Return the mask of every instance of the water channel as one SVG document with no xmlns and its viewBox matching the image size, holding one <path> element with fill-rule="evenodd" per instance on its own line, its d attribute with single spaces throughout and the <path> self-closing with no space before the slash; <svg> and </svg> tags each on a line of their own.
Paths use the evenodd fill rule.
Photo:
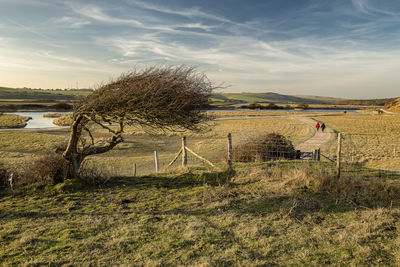
<svg viewBox="0 0 400 267">
<path fill-rule="evenodd" d="M 27 116 L 33 118 L 27 122 L 26 128 L 53 128 L 60 127 L 52 123 L 55 118 L 42 117 L 45 114 L 54 113 L 67 114 L 72 112 L 14 112 L 10 113 L 22 116 Z M 311 109 L 303 110 L 283 109 L 276 110 L 262 110 L 264 111 L 268 111 L 272 112 L 277 111 L 284 111 L 300 113 L 302 112 L 306 113 L 311 112 L 345 112 L 343 111 L 350 112 L 357 112 L 357 110 L 351 109 Z M 231 111 L 235 112 L 236 111 L 253 113 L 251 112 L 258 112 L 259 110 L 238 109 L 232 110 L 227 109 L 225 110 L 211 110 L 215 112 L 222 111 Z"/>
<path fill-rule="evenodd" d="M 60 127 L 52 123 L 55 118 L 51 118 L 43 117 L 44 114 L 54 113 L 67 114 L 72 112 L 14 112 L 10 114 L 14 114 L 22 116 L 27 116 L 32 118 L 32 119 L 28 121 L 26 126 L 23 128 L 45 128 Z"/>
</svg>

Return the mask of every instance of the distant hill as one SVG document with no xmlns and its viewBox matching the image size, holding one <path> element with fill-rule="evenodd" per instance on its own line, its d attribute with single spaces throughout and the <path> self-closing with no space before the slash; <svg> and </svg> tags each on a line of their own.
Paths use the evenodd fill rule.
<svg viewBox="0 0 400 267">
<path fill-rule="evenodd" d="M 0 101 L 46 101 L 69 100 L 75 100 L 80 99 L 84 97 L 90 93 L 90 91 L 86 90 L 43 90 L 23 88 L 14 88 L 0 87 Z"/>
<path fill-rule="evenodd" d="M 334 104 L 345 105 L 362 105 L 379 106 L 383 106 L 394 101 L 397 98 L 384 98 L 380 99 L 364 99 L 356 100 L 352 99 L 348 100 L 341 100 L 334 102 Z"/>
<path fill-rule="evenodd" d="M 296 103 L 319 104 L 346 105 L 361 105 L 382 106 L 395 100 L 395 98 L 369 99 L 349 99 L 329 97 L 322 96 L 302 95 L 285 95 L 271 92 L 263 93 L 247 93 L 221 93 L 213 95 L 213 100 L 218 102 L 233 103 L 250 103 L 254 102 L 283 103 Z"/>
<path fill-rule="evenodd" d="M 212 97 L 218 101 L 226 101 L 249 102 L 258 102 L 279 103 L 297 103 L 320 104 L 330 104 L 343 99 L 330 97 L 310 96 L 284 95 L 271 92 L 265 93 L 222 93 L 216 94 Z"/>
<path fill-rule="evenodd" d="M 386 104 L 385 106 L 385 110 L 386 109 L 393 112 L 400 112 L 400 98 L 396 98 L 398 99 L 395 99 L 391 102 Z"/>
</svg>

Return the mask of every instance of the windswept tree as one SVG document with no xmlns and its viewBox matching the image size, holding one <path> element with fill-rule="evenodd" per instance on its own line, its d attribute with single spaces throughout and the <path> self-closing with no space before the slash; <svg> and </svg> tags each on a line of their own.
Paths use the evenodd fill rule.
<svg viewBox="0 0 400 267">
<path fill-rule="evenodd" d="M 210 95 L 215 88 L 205 75 L 197 72 L 193 67 L 179 66 L 181 67 L 151 67 L 144 70 L 137 70 L 123 74 L 118 79 L 100 87 L 74 107 L 73 119 L 70 136 L 66 149 L 63 154 L 64 158 L 69 162 L 67 174 L 67 178 L 77 178 L 82 161 L 88 156 L 107 152 L 125 140 L 123 134 L 125 125 L 134 125 L 141 126 L 147 129 L 180 130 L 198 130 L 202 122 L 206 121 L 210 118 L 203 112 L 208 103 Z M 106 141 L 96 139 L 92 132 L 94 124 L 108 131 L 109 137 Z"/>
</svg>

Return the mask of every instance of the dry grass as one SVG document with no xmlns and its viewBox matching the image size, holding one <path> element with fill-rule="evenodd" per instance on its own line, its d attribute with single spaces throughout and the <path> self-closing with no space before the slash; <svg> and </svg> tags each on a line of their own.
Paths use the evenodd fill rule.
<svg viewBox="0 0 400 267">
<path fill-rule="evenodd" d="M 124 179 L 112 179 L 98 187 L 90 186 L 85 180 L 44 187 L 36 186 L 25 187 L 3 195 L 0 199 L 0 261 L 5 265 L 128 265 L 134 264 L 147 266 L 164 265 L 222 266 L 243 265 L 330 265 L 400 265 L 399 249 L 400 239 L 397 234 L 399 227 L 400 210 L 399 185 L 397 181 L 365 179 L 335 181 L 329 169 L 314 164 L 292 167 L 290 161 L 277 164 L 236 165 L 236 173 L 207 173 L 194 171 L 187 173 L 172 173 L 165 175 Z M 223 184 L 228 179 L 231 183 Z"/>
<path fill-rule="evenodd" d="M 327 116 L 316 117 L 319 121 L 323 121 L 328 127 L 332 127 L 343 134 L 343 143 L 342 147 L 344 162 L 355 163 L 367 163 L 369 167 L 388 169 L 392 168 L 400 169 L 400 134 L 400 116 L 396 115 L 377 115 L 365 114 L 363 115 Z M 328 153 L 333 156 L 336 150 L 336 143 L 333 143 Z"/>
<path fill-rule="evenodd" d="M 27 121 L 31 119 L 30 117 L 25 116 L 21 116 L 13 114 L 0 114 L 0 128 L 22 128 L 26 126 L 27 125 Z"/>
<path fill-rule="evenodd" d="M 159 152 L 161 169 L 167 165 L 174 157 L 181 147 L 181 134 L 188 135 L 188 147 L 213 162 L 223 161 L 227 146 L 227 133 L 232 132 L 234 145 L 250 134 L 262 134 L 272 132 L 280 133 L 287 137 L 295 144 L 308 138 L 312 133 L 308 127 L 291 118 L 276 118 L 234 119 L 218 120 L 210 123 L 210 128 L 202 133 L 176 133 L 170 132 L 162 133 L 152 136 L 147 135 L 142 129 L 134 127 L 127 127 L 125 141 L 110 152 L 89 158 L 90 164 L 107 172 L 117 173 L 121 175 L 133 175 L 133 164 L 137 163 L 137 174 L 142 175 L 154 172 L 154 150 Z M 54 149 L 55 145 L 66 140 L 68 136 L 68 128 L 57 131 L 38 132 L 34 131 L 14 131 L 0 132 L 0 160 L 8 165 L 20 168 L 33 158 L 37 158 L 46 151 Z M 94 130 L 95 137 L 106 138 L 107 134 L 103 129 L 98 128 Z M 201 164 L 201 162 L 190 156 L 189 164 Z"/>
<path fill-rule="evenodd" d="M 62 115 L 58 117 L 53 120 L 53 123 L 58 126 L 69 126 L 71 125 L 73 121 L 72 114 L 68 114 L 66 115 Z"/>
</svg>

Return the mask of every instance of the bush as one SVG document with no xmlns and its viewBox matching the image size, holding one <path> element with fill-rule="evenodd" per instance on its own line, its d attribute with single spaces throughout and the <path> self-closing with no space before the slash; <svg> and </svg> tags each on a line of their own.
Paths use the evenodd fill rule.
<svg viewBox="0 0 400 267">
<path fill-rule="evenodd" d="M 50 107 L 57 109 L 68 110 L 72 110 L 73 108 L 73 106 L 69 104 L 65 103 L 58 103 L 53 105 Z"/>
<path fill-rule="evenodd" d="M 49 153 L 41 157 L 27 165 L 20 175 L 19 179 L 19 183 L 28 184 L 38 182 L 47 182 L 60 183 L 64 181 L 65 176 L 68 163 L 60 154 L 54 153 Z"/>
<path fill-rule="evenodd" d="M 299 109 L 308 109 L 309 107 L 309 105 L 305 103 L 301 103 L 297 105 L 296 108 Z"/>
<path fill-rule="evenodd" d="M 72 124 L 73 120 L 73 115 L 71 114 L 65 114 L 67 115 L 63 115 L 53 120 L 53 123 L 58 126 L 70 126 Z"/>
<path fill-rule="evenodd" d="M 233 148 L 233 161 L 240 162 L 262 162 L 271 160 L 286 159 L 296 159 L 296 151 L 291 141 L 282 135 L 275 133 L 271 133 L 259 136 L 248 139 Z"/>
</svg>

